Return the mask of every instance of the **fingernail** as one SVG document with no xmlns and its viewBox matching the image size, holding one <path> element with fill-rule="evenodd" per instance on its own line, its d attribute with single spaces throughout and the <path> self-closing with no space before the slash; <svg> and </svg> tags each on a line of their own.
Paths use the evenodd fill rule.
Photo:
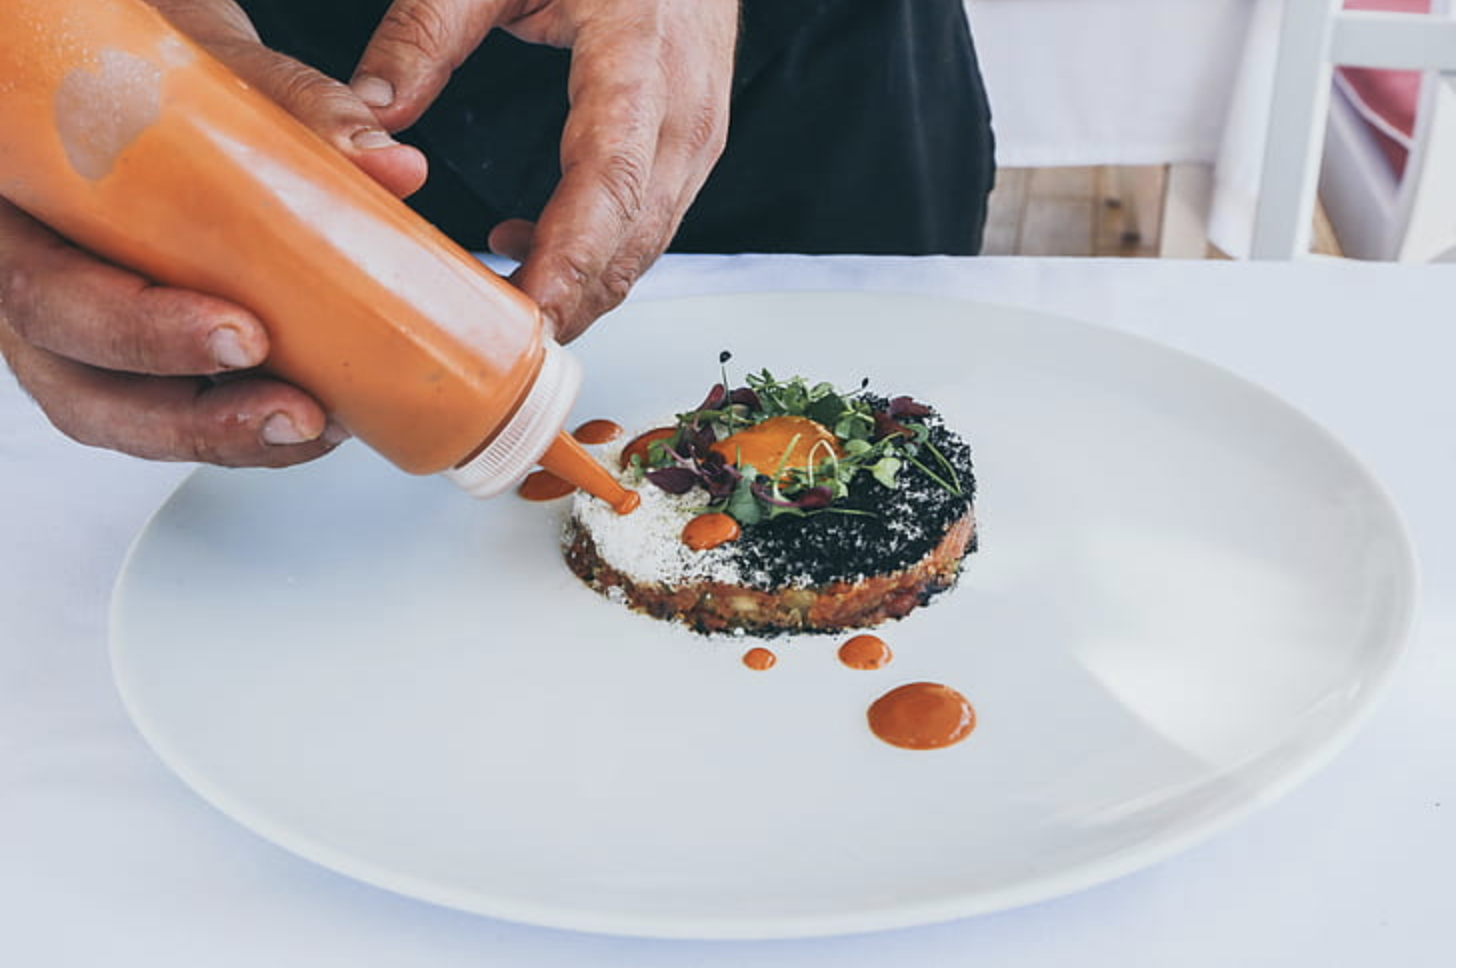
<svg viewBox="0 0 1458 968">
<path fill-rule="evenodd" d="M 395 96 L 394 89 L 390 82 L 377 76 L 366 74 L 360 74 L 349 85 L 357 97 L 367 105 L 376 108 L 384 108 L 392 104 Z"/>
<path fill-rule="evenodd" d="M 289 415 L 281 412 L 270 415 L 264 422 L 261 429 L 261 438 L 266 444 L 280 446 L 304 443 L 316 438 L 305 433 Z"/>
<path fill-rule="evenodd" d="M 354 135 L 351 139 L 354 146 L 362 150 L 375 150 L 395 146 L 400 143 L 384 131 L 379 129 L 364 129 Z"/>
<path fill-rule="evenodd" d="M 238 331 L 230 326 L 222 326 L 212 330 L 207 339 L 207 344 L 217 366 L 222 369 L 237 369 L 250 367 L 259 362 L 245 347 Z"/>
<path fill-rule="evenodd" d="M 324 432 L 320 436 L 321 441 L 332 447 L 338 445 L 351 438 L 352 434 L 342 425 L 331 419 L 326 425 Z"/>
</svg>

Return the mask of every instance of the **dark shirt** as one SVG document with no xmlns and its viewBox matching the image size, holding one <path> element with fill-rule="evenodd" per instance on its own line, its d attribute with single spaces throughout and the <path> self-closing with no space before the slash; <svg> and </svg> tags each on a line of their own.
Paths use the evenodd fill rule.
<svg viewBox="0 0 1458 968">
<path fill-rule="evenodd" d="M 992 129 L 962 0 L 743 0 L 728 145 L 673 240 L 670 251 L 904 254 L 975 254 L 980 247 L 987 197 L 994 175 Z M 567 108 L 566 81 L 570 52 L 522 43 L 499 29 L 462 65 L 436 103 L 401 139 L 419 146 L 431 160 L 431 178 L 410 204 L 468 248 L 482 250 L 488 229 L 508 217 L 535 219 L 559 178 L 558 145 Z M 267 43 L 347 81 L 388 0 L 242 0 Z"/>
</svg>

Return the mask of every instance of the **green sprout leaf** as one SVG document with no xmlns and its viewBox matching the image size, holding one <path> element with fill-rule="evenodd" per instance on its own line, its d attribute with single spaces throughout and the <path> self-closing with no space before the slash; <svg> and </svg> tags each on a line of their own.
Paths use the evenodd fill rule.
<svg viewBox="0 0 1458 968">
<path fill-rule="evenodd" d="M 723 511 L 738 521 L 741 525 L 748 526 L 759 523 L 764 518 L 764 510 L 752 489 L 757 473 L 752 467 L 743 468 L 744 475 L 738 482 Z"/>
<path fill-rule="evenodd" d="M 656 441 L 649 447 L 646 460 L 634 463 L 635 474 L 648 473 L 650 468 L 683 468 L 674 479 L 695 474 L 710 495 L 708 510 L 724 511 L 746 526 L 783 514 L 806 515 L 824 513 L 871 514 L 836 504 L 850 496 L 855 480 L 864 472 L 889 489 L 899 486 L 903 474 L 917 472 L 954 495 L 963 494 L 956 470 L 931 442 L 931 428 L 923 420 L 932 410 L 908 397 L 896 397 L 887 402 L 868 393 L 869 379 L 854 390 L 844 393 L 828 382 L 809 383 L 799 376 L 779 380 L 767 368 L 745 376 L 745 385 L 734 389 L 722 367 L 732 357 L 727 351 L 720 355 L 721 378 L 698 409 L 679 415 L 680 433 L 671 440 Z M 777 416 L 806 417 L 833 432 L 839 453 L 826 446 L 810 454 L 801 466 L 790 466 L 786 460 L 796 441 L 791 441 L 771 478 L 754 468 L 712 463 L 709 451 L 713 442 Z"/>
<path fill-rule="evenodd" d="M 873 478 L 887 488 L 894 488 L 896 484 L 896 477 L 902 466 L 902 462 L 898 457 L 886 456 L 877 461 L 870 469 Z"/>
</svg>

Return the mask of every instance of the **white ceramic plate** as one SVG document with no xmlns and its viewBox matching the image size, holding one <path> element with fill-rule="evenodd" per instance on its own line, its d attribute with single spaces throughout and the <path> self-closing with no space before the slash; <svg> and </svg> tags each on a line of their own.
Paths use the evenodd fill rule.
<svg viewBox="0 0 1458 968">
<path fill-rule="evenodd" d="M 732 349 L 731 377 L 759 367 L 915 396 L 936 404 L 975 447 L 982 543 L 958 588 L 882 632 L 897 656 L 883 671 L 851 671 L 836 662 L 836 636 L 777 639 L 778 666 L 758 673 L 740 664 L 745 643 L 710 639 L 630 613 L 584 589 L 558 560 L 557 527 L 563 504 L 468 500 L 443 481 L 404 476 L 358 445 L 291 472 L 201 470 L 183 485 L 138 540 L 114 593 L 111 640 L 117 684 L 138 726 L 165 761 L 204 798 L 265 838 L 353 877 L 445 905 L 531 923 L 635 935 L 757 938 L 831 934 L 931 922 L 1049 898 L 1130 872 L 1198 842 L 1287 790 L 1332 757 L 1375 704 L 1407 640 L 1415 572 L 1405 533 L 1378 484 L 1336 441 L 1277 399 L 1219 369 L 1155 345 L 1085 324 L 968 302 L 873 294 L 801 293 L 639 303 L 620 310 L 579 350 L 589 377 L 577 414 L 639 425 L 696 402 L 718 377 L 720 349 Z M 927 678 L 960 688 L 978 708 L 979 728 L 963 743 L 942 751 L 906 752 L 878 741 L 864 723 L 869 702 L 899 684 Z"/>
</svg>

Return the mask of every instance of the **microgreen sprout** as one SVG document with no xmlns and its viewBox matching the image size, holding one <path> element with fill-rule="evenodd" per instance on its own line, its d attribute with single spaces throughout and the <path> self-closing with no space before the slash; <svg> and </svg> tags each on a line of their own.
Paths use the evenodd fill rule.
<svg viewBox="0 0 1458 968">
<path fill-rule="evenodd" d="M 768 369 L 746 375 L 744 386 L 732 387 L 725 366 L 733 355 L 726 350 L 719 355 L 721 377 L 698 407 L 678 415 L 678 434 L 651 443 L 637 472 L 668 493 L 685 494 L 699 486 L 709 496 L 705 510 L 722 511 L 747 526 L 781 514 L 801 515 L 828 512 L 863 515 L 869 512 L 835 504 L 848 496 L 852 483 L 863 472 L 883 487 L 896 488 L 903 474 L 918 472 L 955 497 L 964 493 L 954 466 L 931 442 L 926 419 L 933 413 L 929 407 L 903 395 L 886 400 L 870 395 L 868 378 L 862 380 L 858 389 L 844 394 L 827 381 L 811 385 L 800 376 L 779 380 Z M 790 466 L 791 455 L 802 435 L 793 434 L 771 476 L 727 460 L 713 445 L 739 431 L 778 416 L 807 418 L 831 431 L 837 445 L 819 439 L 801 465 Z"/>
</svg>

